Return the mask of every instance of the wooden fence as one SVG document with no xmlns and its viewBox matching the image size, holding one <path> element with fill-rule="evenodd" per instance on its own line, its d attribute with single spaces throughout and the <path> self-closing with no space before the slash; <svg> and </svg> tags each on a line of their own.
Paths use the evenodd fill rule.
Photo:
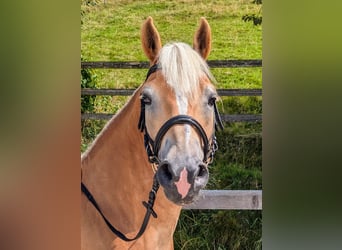
<svg viewBox="0 0 342 250">
<path fill-rule="evenodd" d="M 258 210 L 262 209 L 262 190 L 202 190 L 197 201 L 192 204 L 184 206 L 183 209 L 225 209 Z M 81 62 L 81 68 L 114 69 L 141 69 L 150 67 L 148 62 Z M 262 67 L 262 60 L 212 60 L 207 62 L 210 68 L 226 68 L 249 67 Z M 121 96 L 129 96 L 133 93 L 134 89 L 85 89 L 81 89 L 81 95 L 98 95 Z M 223 122 L 262 122 L 262 114 L 237 114 L 231 115 L 221 114 Z M 217 89 L 219 96 L 262 96 L 262 89 Z M 84 113 L 80 115 L 82 120 L 89 119 L 102 119 L 109 120 L 114 114 L 88 113 Z"/>
</svg>

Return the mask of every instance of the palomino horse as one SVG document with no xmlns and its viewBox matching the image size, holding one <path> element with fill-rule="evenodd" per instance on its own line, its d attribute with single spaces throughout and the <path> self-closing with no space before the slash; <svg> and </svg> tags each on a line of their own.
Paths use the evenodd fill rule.
<svg viewBox="0 0 342 250">
<path fill-rule="evenodd" d="M 81 213 L 81 249 L 162 249 L 173 249 L 173 235 L 181 209 L 181 205 L 193 202 L 208 180 L 208 166 L 217 148 L 215 136 L 215 126 L 222 126 L 215 103 L 218 96 L 212 82 L 212 78 L 205 60 L 209 54 L 211 46 L 211 30 L 205 18 L 201 19 L 200 26 L 195 34 L 193 48 L 183 43 L 172 43 L 162 47 L 159 34 L 154 25 L 151 16 L 142 25 L 141 37 L 143 49 L 151 65 L 145 81 L 134 93 L 126 105 L 110 120 L 91 146 L 82 156 L 81 178 L 82 182 Z M 160 183 L 163 190 L 156 195 Z M 154 217 L 149 222 L 150 214 Z M 140 203 L 148 198 L 148 202 Z"/>
</svg>

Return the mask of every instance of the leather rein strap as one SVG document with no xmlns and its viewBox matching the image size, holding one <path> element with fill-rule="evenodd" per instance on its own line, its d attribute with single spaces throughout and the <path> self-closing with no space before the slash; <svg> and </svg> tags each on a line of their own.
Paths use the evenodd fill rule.
<svg viewBox="0 0 342 250">
<path fill-rule="evenodd" d="M 149 198 L 148 202 L 142 201 L 143 205 L 145 206 L 147 210 L 142 224 L 140 229 L 136 236 L 133 238 L 128 238 L 111 224 L 102 212 L 93 196 L 92 195 L 85 185 L 81 182 L 81 189 L 88 199 L 93 205 L 102 217 L 107 225 L 111 231 L 121 239 L 128 242 L 133 241 L 141 237 L 145 230 L 148 224 L 151 215 L 155 218 L 157 218 L 157 215 L 153 209 L 153 207 L 156 195 L 157 192 L 159 187 L 159 183 L 157 182 L 156 178 L 154 178 L 153 185 L 152 189 L 149 194 Z"/>
<path fill-rule="evenodd" d="M 133 241 L 141 237 L 145 231 L 149 221 L 151 214 L 154 218 L 158 218 L 156 213 L 153 209 L 154 203 L 158 189 L 159 189 L 159 184 L 155 176 L 154 175 L 152 188 L 149 194 L 149 197 L 148 202 L 144 201 L 141 203 L 146 207 L 146 211 L 145 216 L 139 231 L 136 236 L 132 238 L 128 238 L 120 231 L 113 226 L 105 216 L 101 210 L 94 197 L 93 196 L 84 184 L 85 183 L 81 182 L 81 189 L 82 193 L 84 193 L 88 199 L 93 205 L 99 213 L 103 219 L 110 230 L 121 239 L 128 242 Z M 149 76 L 156 71 L 157 71 L 158 67 L 157 64 L 156 64 L 151 67 L 150 67 L 146 77 L 146 78 L 145 82 Z"/>
</svg>

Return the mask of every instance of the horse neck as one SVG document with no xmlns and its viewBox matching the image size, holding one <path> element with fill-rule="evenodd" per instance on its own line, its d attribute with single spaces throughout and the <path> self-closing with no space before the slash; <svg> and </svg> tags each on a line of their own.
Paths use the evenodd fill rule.
<svg viewBox="0 0 342 250">
<path fill-rule="evenodd" d="M 147 159 L 146 153 L 144 149 L 143 136 L 137 127 L 140 113 L 140 102 L 138 89 L 125 106 L 119 111 L 117 115 L 110 120 L 95 140 L 93 144 L 87 152 L 82 157 L 82 180 L 91 191 L 94 190 L 94 196 L 106 196 L 105 191 L 109 189 L 112 196 L 116 189 L 118 193 L 122 192 L 126 192 L 130 185 L 140 185 L 136 183 L 142 182 L 142 186 L 150 186 L 146 189 L 150 189 L 151 185 L 144 183 L 144 179 L 148 179 L 150 184 L 153 177 L 153 173 Z"/>
<path fill-rule="evenodd" d="M 134 95 L 116 117 L 111 120 L 97 138 L 92 146 L 82 157 L 82 182 L 86 185 L 109 220 L 110 221 L 115 221 L 115 226 L 124 233 L 131 233 L 126 236 L 133 237 L 140 226 L 146 211 L 140 202 L 148 200 L 148 195 L 151 189 L 153 180 L 153 172 L 144 148 L 143 135 L 137 128 L 140 112 L 140 101 L 137 90 Z M 154 207 L 158 214 L 158 219 L 152 218 L 149 223 L 149 227 L 144 234 L 142 238 L 148 239 L 151 245 L 156 244 L 150 239 L 154 239 L 161 244 L 172 245 L 172 236 L 175 229 L 181 208 L 170 202 L 166 197 L 163 191 L 159 190 Z M 82 216 L 96 218 L 96 212 L 90 212 L 86 209 L 88 201 L 84 197 L 82 205 Z M 95 222 L 98 228 L 104 227 L 103 219 Z M 85 233 L 83 237 L 91 241 L 92 234 L 88 235 Z M 109 241 L 113 236 L 110 232 L 108 235 L 103 234 Z M 102 232 L 109 232 L 105 225 Z M 118 239 L 119 244 L 127 244 L 122 241 Z M 165 245 L 159 249 L 166 249 Z M 145 242 L 145 239 L 141 239 L 140 242 Z M 156 249 L 154 246 L 148 249 Z M 94 242 L 98 242 L 97 238 Z"/>
</svg>

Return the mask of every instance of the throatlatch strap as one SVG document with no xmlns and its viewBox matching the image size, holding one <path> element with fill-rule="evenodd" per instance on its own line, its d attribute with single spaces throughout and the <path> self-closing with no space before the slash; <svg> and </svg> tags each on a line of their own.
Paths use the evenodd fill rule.
<svg viewBox="0 0 342 250">
<path fill-rule="evenodd" d="M 154 218 L 158 218 L 156 213 L 153 209 L 154 202 L 155 200 L 156 194 L 159 188 L 159 184 L 156 179 L 156 177 L 154 177 L 152 189 L 149 194 L 149 198 L 148 202 L 143 201 L 143 205 L 147 208 L 146 213 L 143 222 L 139 231 L 135 237 L 133 238 L 128 238 L 121 232 L 114 227 L 103 214 L 94 198 L 90 192 L 85 185 L 81 182 L 81 189 L 82 191 L 100 214 L 111 231 L 115 234 L 121 239 L 128 242 L 133 241 L 141 237 L 145 230 L 148 224 L 151 214 Z"/>
</svg>

